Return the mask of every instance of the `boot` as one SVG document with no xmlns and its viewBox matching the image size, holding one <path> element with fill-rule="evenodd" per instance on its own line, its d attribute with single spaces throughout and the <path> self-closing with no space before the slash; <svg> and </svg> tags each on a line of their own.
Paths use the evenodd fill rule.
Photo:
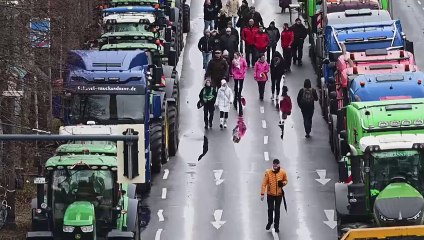
<svg viewBox="0 0 424 240">
<path fill-rule="evenodd" d="M 220 118 L 220 126 L 221 130 L 223 127 L 224 119 L 222 118 Z"/>
<path fill-rule="evenodd" d="M 224 128 L 227 128 L 227 119 L 224 119 Z"/>
</svg>

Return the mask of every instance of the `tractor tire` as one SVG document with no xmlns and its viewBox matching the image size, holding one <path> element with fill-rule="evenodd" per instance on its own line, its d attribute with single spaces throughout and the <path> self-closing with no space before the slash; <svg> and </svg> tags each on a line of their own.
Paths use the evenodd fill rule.
<svg viewBox="0 0 424 240">
<path fill-rule="evenodd" d="M 334 149 L 333 134 L 333 129 L 335 128 L 334 124 L 331 119 L 328 122 L 328 128 L 329 132 L 328 130 L 329 142 L 330 148 L 332 153 L 334 153 Z"/>
<path fill-rule="evenodd" d="M 168 119 L 168 125 L 169 143 L 168 148 L 169 152 L 169 156 L 175 156 L 178 149 L 179 141 L 179 139 L 178 134 L 179 136 L 178 128 L 178 124 L 177 107 L 173 104 L 172 104 L 168 106 L 168 111 L 167 115 Z"/>
<path fill-rule="evenodd" d="M 162 158 L 161 162 L 163 166 L 165 164 L 168 162 L 169 158 L 169 149 L 168 151 L 169 145 L 169 131 L 167 131 L 166 127 L 166 121 L 168 121 L 168 127 L 169 125 L 169 119 L 167 119 L 167 115 L 168 114 L 164 112 L 166 108 L 166 106 L 163 106 L 162 109 L 162 119 L 166 119 L 166 120 L 162 121 Z M 168 133 L 168 137 L 167 135 Z"/>
<path fill-rule="evenodd" d="M 337 159 L 338 151 L 338 140 L 337 123 L 337 116 L 332 114 L 329 120 L 332 124 L 331 123 L 332 128 L 329 130 L 331 131 L 330 134 L 332 146 L 332 151 L 334 155 L 335 159 L 335 160 L 339 160 Z"/>
<path fill-rule="evenodd" d="M 184 4 L 183 7 L 183 33 L 189 33 L 190 31 L 190 6 L 188 4 Z"/>
<path fill-rule="evenodd" d="M 161 172 L 162 162 L 162 134 L 163 136 L 161 122 L 152 122 L 150 126 L 150 140 L 151 162 L 151 169 L 152 173 L 156 173 L 156 174 Z"/>
</svg>

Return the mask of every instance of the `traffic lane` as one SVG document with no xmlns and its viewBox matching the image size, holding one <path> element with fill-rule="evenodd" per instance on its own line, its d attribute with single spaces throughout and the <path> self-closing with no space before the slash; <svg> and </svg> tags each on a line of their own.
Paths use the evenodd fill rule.
<svg viewBox="0 0 424 240">
<path fill-rule="evenodd" d="M 418 23 L 424 22 L 424 7 L 419 0 L 402 0 L 400 1 L 392 1 L 394 8 L 394 17 L 401 20 L 403 30 L 406 34 L 407 39 L 414 42 L 414 50 L 417 64 L 422 70 L 424 67 L 424 59 L 419 53 L 424 52 L 424 25 Z"/>
</svg>

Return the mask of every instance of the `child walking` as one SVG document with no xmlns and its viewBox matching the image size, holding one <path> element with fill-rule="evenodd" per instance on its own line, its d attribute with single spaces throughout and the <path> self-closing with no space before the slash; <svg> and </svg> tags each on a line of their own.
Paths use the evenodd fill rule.
<svg viewBox="0 0 424 240">
<path fill-rule="evenodd" d="M 257 82 L 258 86 L 259 98 L 262 101 L 264 98 L 265 85 L 268 80 L 268 72 L 270 71 L 270 67 L 268 63 L 265 58 L 265 56 L 262 52 L 259 56 L 259 58 L 255 64 L 254 69 L 254 78 Z"/>
<path fill-rule="evenodd" d="M 280 101 L 280 116 L 279 127 L 280 127 L 282 132 L 281 135 L 281 139 L 283 139 L 284 131 L 284 123 L 287 118 L 288 115 L 291 115 L 292 107 L 292 102 L 290 96 L 287 95 L 288 90 L 287 86 L 283 86 L 282 93 L 282 98 Z"/>
<path fill-rule="evenodd" d="M 227 125 L 228 113 L 233 102 L 234 97 L 233 93 L 231 89 L 228 85 L 226 80 L 224 79 L 222 80 L 221 81 L 221 86 L 218 91 L 216 104 L 219 108 L 220 114 L 220 128 L 227 128 Z"/>
</svg>

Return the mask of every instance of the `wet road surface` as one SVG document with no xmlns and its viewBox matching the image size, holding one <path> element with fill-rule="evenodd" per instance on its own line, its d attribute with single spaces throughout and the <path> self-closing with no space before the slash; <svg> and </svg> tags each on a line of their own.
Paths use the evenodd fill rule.
<svg viewBox="0 0 424 240">
<path fill-rule="evenodd" d="M 335 231 L 325 223 L 328 219 L 325 213 L 331 218 L 334 207 L 334 184 L 337 179 L 337 166 L 328 144 L 328 131 L 317 102 L 313 122 L 312 139 L 305 139 L 304 134 L 302 117 L 296 103 L 296 96 L 305 78 L 310 78 L 315 86 L 316 78 L 307 55 L 308 43 L 304 48 L 303 67 L 292 66 L 292 73 L 287 74 L 285 82 L 293 102 L 293 112 L 286 122 L 284 140 L 280 139 L 280 130 L 278 126 L 278 112 L 270 99 L 270 81 L 266 87 L 265 100 L 261 103 L 258 98 L 257 85 L 253 78 L 253 69 L 249 69 L 244 85 L 243 95 L 248 102 L 244 111 L 244 119 L 247 126 L 247 133 L 238 144 L 232 142 L 231 129 L 235 127 L 237 120 L 236 110 L 231 109 L 228 129 L 219 130 L 219 112 L 215 110 L 214 127 L 205 131 L 203 123 L 203 111 L 196 108 L 199 93 L 203 84 L 202 57 L 196 46 L 203 32 L 203 0 L 193 0 L 191 4 L 192 31 L 187 38 L 181 84 L 180 146 L 177 156 L 163 167 L 164 172 L 155 177 L 151 193 L 143 201 L 149 221 L 142 233 L 142 239 L 153 240 L 257 240 L 276 239 L 329 240 L 338 238 Z M 260 188 L 265 169 L 270 168 L 274 158 L 280 158 L 282 167 L 288 171 L 289 184 L 285 187 L 288 209 L 286 214 L 282 204 L 280 230 L 280 234 L 265 230 L 267 219 L 267 210 L 266 201 L 260 202 Z M 394 4 L 396 17 L 400 16 L 407 36 L 415 42 L 415 53 L 423 49 L 422 31 L 414 31 L 416 21 L 423 22 L 423 10 L 415 0 L 403 0 Z M 277 0 L 257 0 L 254 4 L 263 17 L 266 27 L 272 21 L 276 21 L 276 26 L 281 30 L 284 22 L 289 22 L 289 13 L 281 14 Z M 206 136 L 208 152 L 198 161 L 199 156 L 203 151 Z M 325 169 L 322 183 L 316 180 L 320 178 L 318 172 L 322 175 Z M 412 10 L 413 14 L 403 14 Z M 418 58 L 418 65 L 423 65 Z M 282 51 L 279 45 L 277 50 Z"/>
</svg>

